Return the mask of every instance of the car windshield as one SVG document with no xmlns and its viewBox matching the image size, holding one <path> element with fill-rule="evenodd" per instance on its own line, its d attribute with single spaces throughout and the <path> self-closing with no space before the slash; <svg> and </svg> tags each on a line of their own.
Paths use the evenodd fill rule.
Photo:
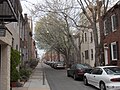
<svg viewBox="0 0 120 90">
<path fill-rule="evenodd" d="M 80 68 L 90 68 L 92 67 L 86 64 L 78 64 L 77 67 Z"/>
<path fill-rule="evenodd" d="M 104 68 L 105 72 L 110 75 L 112 74 L 116 75 L 120 75 L 120 67 L 108 67 Z"/>
</svg>

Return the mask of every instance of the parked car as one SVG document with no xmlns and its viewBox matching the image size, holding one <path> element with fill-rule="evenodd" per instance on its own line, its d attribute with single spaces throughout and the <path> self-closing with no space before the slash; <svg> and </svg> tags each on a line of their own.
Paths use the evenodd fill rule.
<svg viewBox="0 0 120 90">
<path fill-rule="evenodd" d="M 90 65 L 86 64 L 74 64 L 68 69 L 67 70 L 67 76 L 69 77 L 73 77 L 75 79 L 73 80 L 80 79 L 82 80 L 84 75 L 84 73 L 89 72 L 93 69 L 92 68 Z"/>
<path fill-rule="evenodd" d="M 59 61 L 55 63 L 53 67 L 53 68 L 58 69 L 64 69 L 65 67 L 65 63 L 63 61 Z"/>
<path fill-rule="evenodd" d="M 89 73 L 85 73 L 84 76 L 84 84 L 86 85 L 90 84 L 96 87 L 101 90 L 120 90 L 120 67 L 116 66 L 99 66 L 95 68 Z"/>
<path fill-rule="evenodd" d="M 54 66 L 57 62 L 56 61 L 52 61 L 50 65 L 53 69 L 54 67 Z"/>
</svg>

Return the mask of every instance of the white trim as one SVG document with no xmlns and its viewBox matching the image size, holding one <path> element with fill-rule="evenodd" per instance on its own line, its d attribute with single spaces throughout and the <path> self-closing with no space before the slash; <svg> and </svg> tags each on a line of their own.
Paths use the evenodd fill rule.
<svg viewBox="0 0 120 90">
<path fill-rule="evenodd" d="M 117 60 L 117 56 L 116 58 L 112 58 L 114 57 L 113 54 L 113 45 L 117 45 L 116 42 L 112 42 L 111 44 L 111 48 L 112 60 Z"/>
<path fill-rule="evenodd" d="M 104 53 L 105 65 L 109 64 L 108 63 L 108 50 L 109 46 L 108 48 L 107 43 L 104 43 Z"/>
</svg>

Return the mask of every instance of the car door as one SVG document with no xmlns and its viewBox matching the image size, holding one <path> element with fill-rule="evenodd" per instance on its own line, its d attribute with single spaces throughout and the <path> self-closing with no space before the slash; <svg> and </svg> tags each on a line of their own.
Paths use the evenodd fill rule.
<svg viewBox="0 0 120 90">
<path fill-rule="evenodd" d="M 100 68 L 94 68 L 91 72 L 91 74 L 89 74 L 88 79 L 89 83 L 93 85 L 97 85 L 98 81 L 96 81 L 99 76 L 100 74 L 101 76 L 101 72 L 102 73 Z"/>
<path fill-rule="evenodd" d="M 93 69 L 90 74 L 87 75 L 87 77 L 89 84 L 95 85 L 94 84 L 95 82 L 94 77 L 94 73 L 98 72 L 95 70 L 97 69 Z"/>
<path fill-rule="evenodd" d="M 92 71 L 94 72 L 91 72 L 91 81 L 92 85 L 99 87 L 97 86 L 99 86 L 99 82 L 103 71 L 102 70 L 101 68 L 96 68 Z"/>
</svg>

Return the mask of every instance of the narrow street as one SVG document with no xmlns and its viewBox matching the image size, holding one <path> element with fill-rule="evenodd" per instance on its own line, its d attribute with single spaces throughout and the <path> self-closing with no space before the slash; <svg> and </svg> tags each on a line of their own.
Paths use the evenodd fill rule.
<svg viewBox="0 0 120 90">
<path fill-rule="evenodd" d="M 72 79 L 74 78 L 68 77 L 66 75 L 66 70 L 61 70 L 63 69 L 60 70 L 54 69 L 48 66 L 44 67 L 44 68 L 48 82 L 50 86 L 51 90 L 98 90 L 94 87 L 90 86 L 85 86 L 83 82 L 84 81 L 76 81 Z"/>
</svg>

